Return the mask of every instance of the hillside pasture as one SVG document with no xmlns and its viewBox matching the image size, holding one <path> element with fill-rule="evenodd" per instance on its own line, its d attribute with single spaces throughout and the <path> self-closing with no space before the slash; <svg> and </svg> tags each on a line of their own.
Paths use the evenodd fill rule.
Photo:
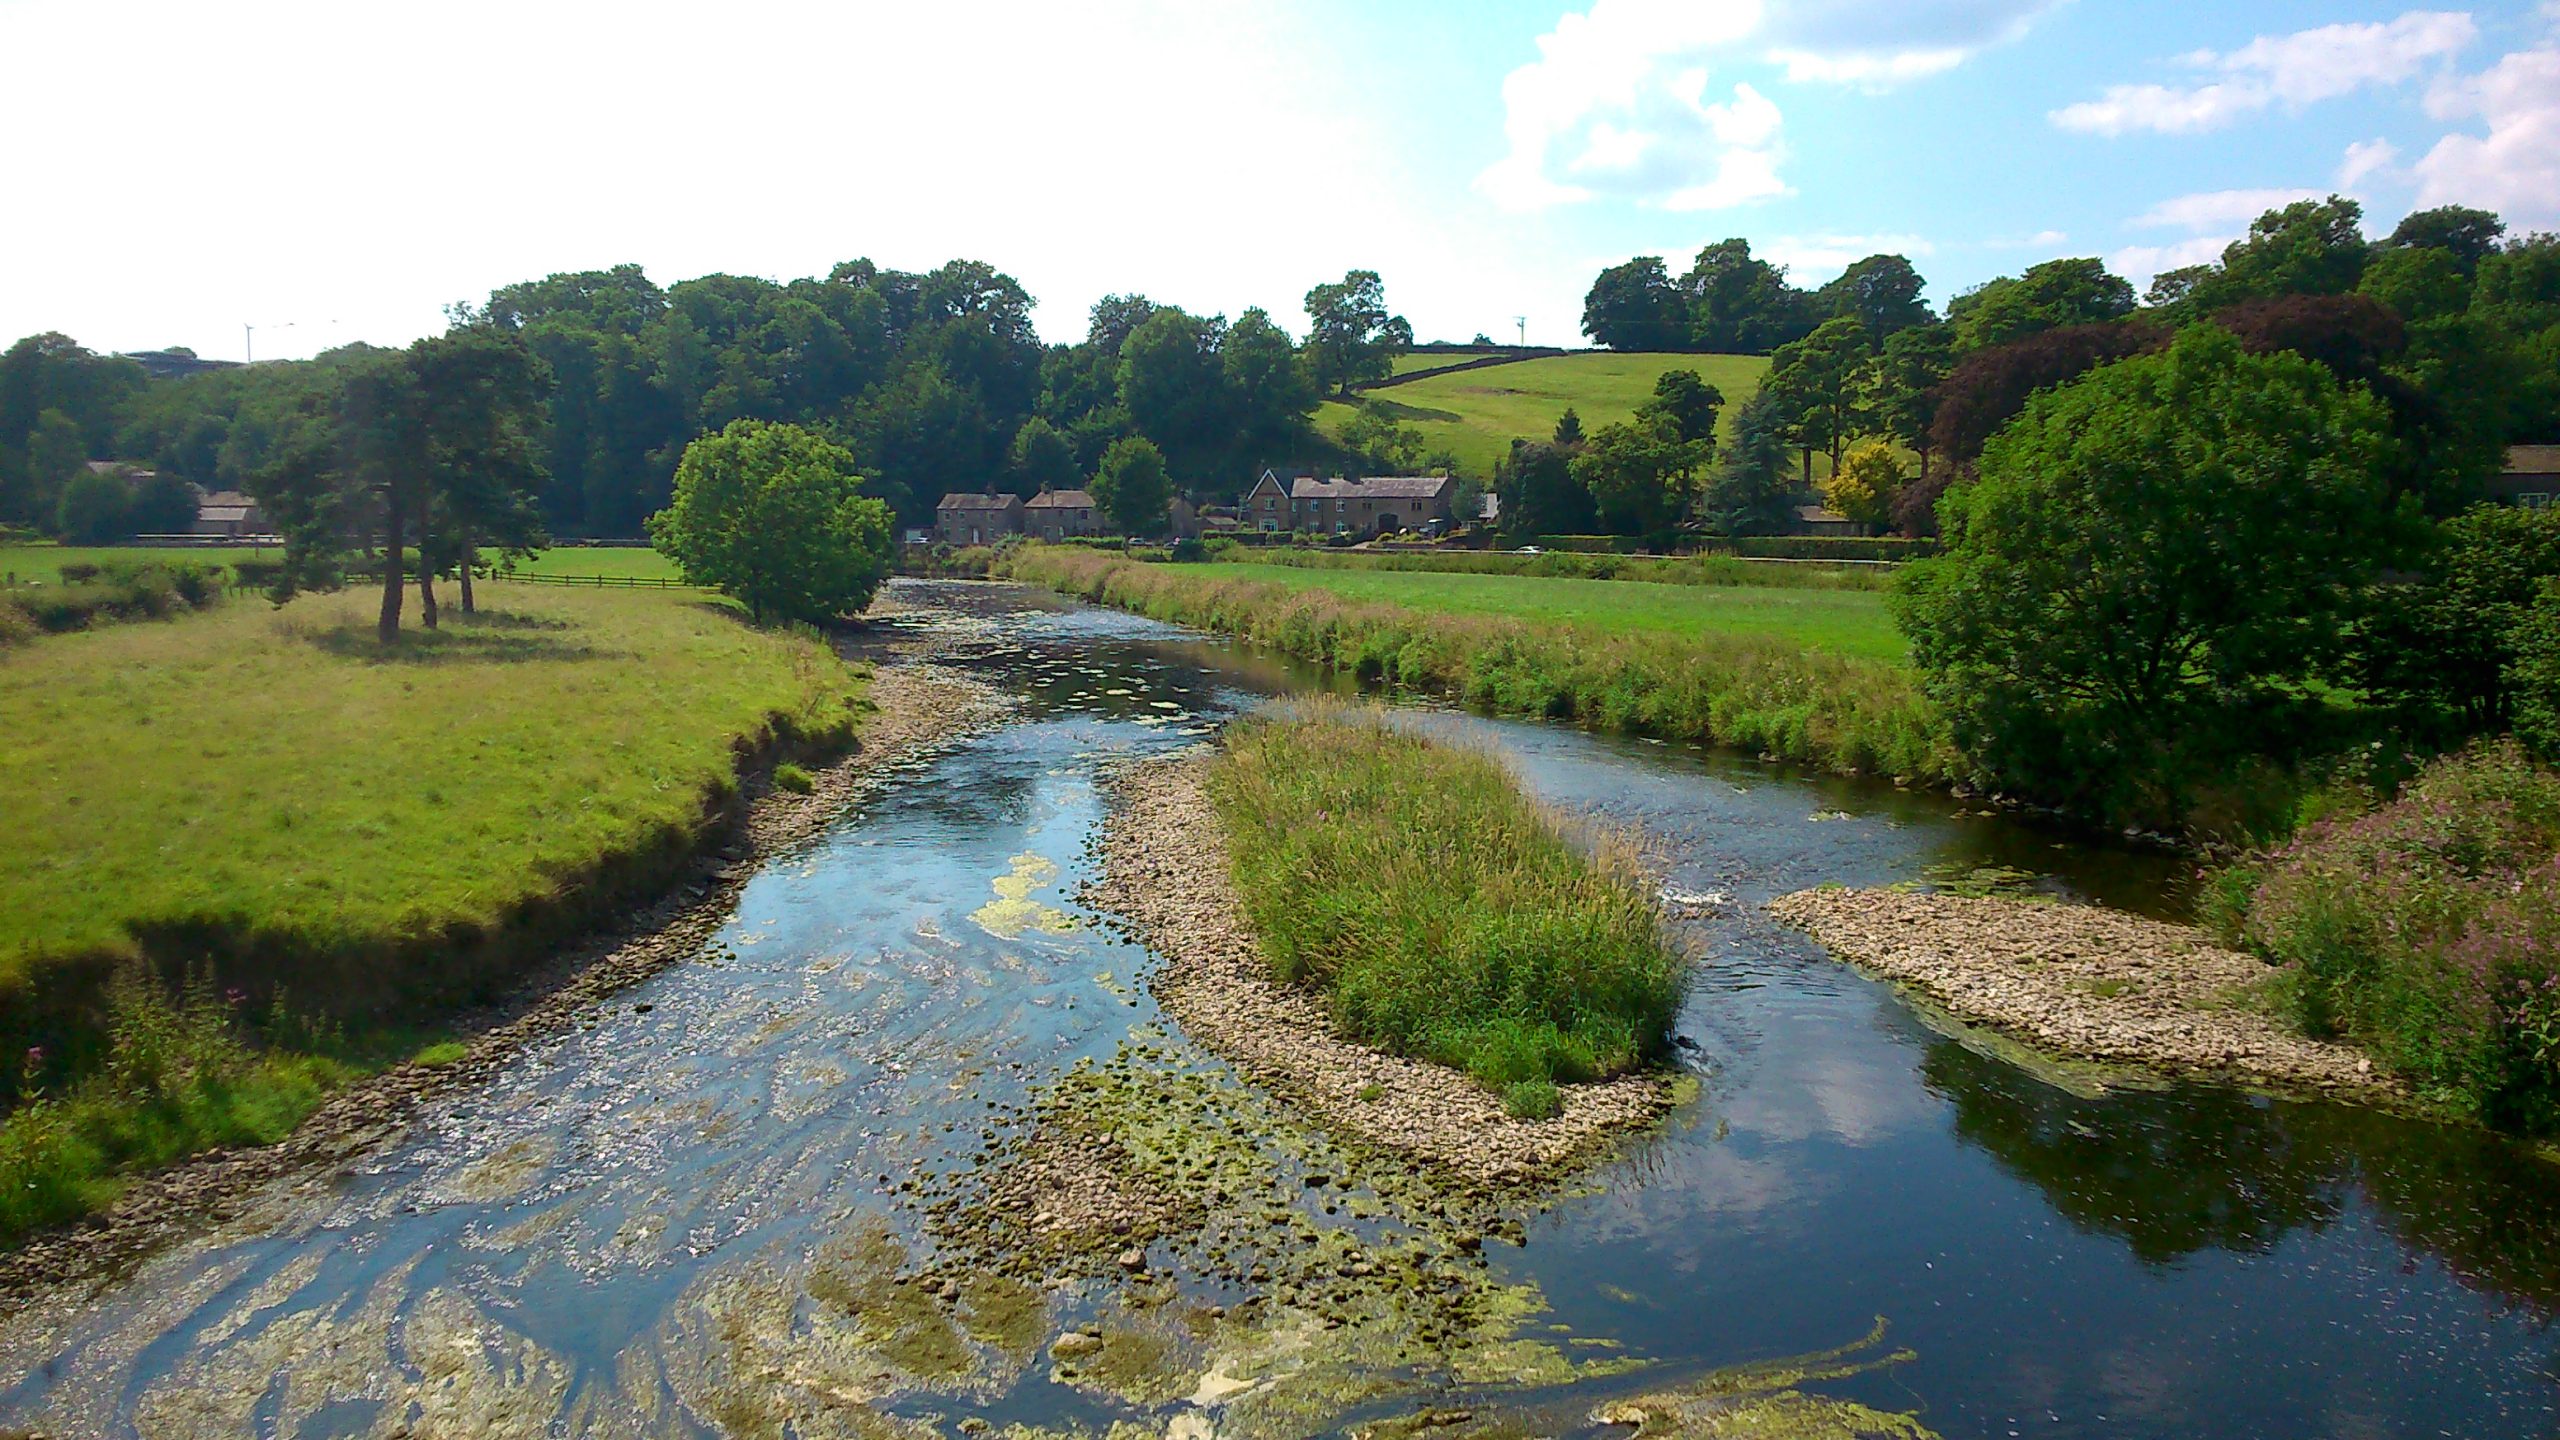
<svg viewBox="0 0 2560 1440">
<path fill-rule="evenodd" d="M 1365 393 L 1359 398 L 1382 404 L 1397 421 L 1422 431 L 1428 449 L 1451 451 L 1469 477 L 1487 479 L 1514 439 L 1549 439 L 1566 408 L 1576 410 L 1586 430 L 1631 417 L 1665 371 L 1691 368 L 1726 395 L 1725 430 L 1741 401 L 1757 391 L 1770 362 L 1763 356 L 1598 352 L 1536 359 L 1428 378 Z M 1322 428 L 1336 434 L 1356 414 L 1356 404 L 1328 399 L 1315 417 Z"/>
</svg>

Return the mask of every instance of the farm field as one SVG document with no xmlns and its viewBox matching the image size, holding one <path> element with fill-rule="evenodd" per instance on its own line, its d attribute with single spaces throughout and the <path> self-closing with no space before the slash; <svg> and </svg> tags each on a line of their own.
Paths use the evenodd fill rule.
<svg viewBox="0 0 2560 1440">
<path fill-rule="evenodd" d="M 370 588 L 301 599 L 281 609 L 239 603 L 178 621 L 35 639 L 0 666 L 0 800 L 14 836 L 0 867 L 0 991 L 25 982 L 36 958 L 134 954 L 137 934 L 186 927 L 244 931 L 300 953 L 359 953 L 460 926 L 492 926 L 606 856 L 644 849 L 698 820 L 705 794 L 732 774 L 732 738 L 761 732 L 777 714 L 805 733 L 843 730 L 858 682 L 832 655 L 804 640 L 750 630 L 719 606 L 684 595 L 566 590 L 487 583 L 481 613 L 377 649 Z"/>
<path fill-rule="evenodd" d="M 128 562 L 178 561 L 227 567 L 240 559 L 276 559 L 283 552 L 276 546 L 170 547 L 110 546 L 97 547 L 38 544 L 0 547 L 0 582 L 59 584 L 62 565 Z"/>
<path fill-rule="evenodd" d="M 1391 357 L 1391 371 L 1395 376 L 1468 362 L 1502 352 L 1490 350 L 1471 350 L 1454 352 L 1408 352 Z"/>
<path fill-rule="evenodd" d="M 1671 353 L 1598 353 L 1538 359 L 1426 379 L 1367 393 L 1400 421 L 1421 430 L 1430 449 L 1450 449 L 1470 477 L 1488 478 L 1514 438 L 1548 438 L 1565 409 L 1575 409 L 1587 430 L 1627 418 L 1651 395 L 1657 376 L 1671 369 L 1694 369 L 1725 393 L 1727 426 L 1740 402 L 1756 391 L 1770 363 L 1765 357 Z M 1318 409 L 1317 424 L 1335 433 L 1356 413 L 1352 404 L 1329 400 Z"/>
<path fill-rule="evenodd" d="M 673 560 L 650 547 L 556 546 L 515 564 L 519 572 L 543 575 L 601 576 L 674 580 L 680 576 Z"/>
<path fill-rule="evenodd" d="M 1889 617 L 1882 592 L 1787 586 L 1697 586 L 1636 581 L 1405 571 L 1317 569 L 1247 562 L 1223 562 L 1184 569 L 1223 579 L 1248 580 L 1299 589 L 1321 590 L 1350 599 L 1391 603 L 1426 612 L 1491 616 L 1607 634 L 1640 633 L 1776 637 L 1816 652 L 1903 664 L 1908 646 Z"/>
</svg>

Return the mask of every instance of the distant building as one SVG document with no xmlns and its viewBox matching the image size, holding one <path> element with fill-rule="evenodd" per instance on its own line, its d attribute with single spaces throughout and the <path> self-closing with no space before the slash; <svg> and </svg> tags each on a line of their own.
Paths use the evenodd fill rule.
<svg viewBox="0 0 2560 1440">
<path fill-rule="evenodd" d="M 123 352 L 121 357 L 138 362 L 152 379 L 176 378 L 212 370 L 238 368 L 241 362 L 199 358 L 192 350 L 174 348 L 163 350 Z"/>
<path fill-rule="evenodd" d="M 1871 533 L 1866 524 L 1819 505 L 1801 505 L 1794 508 L 1791 514 L 1790 532 L 1797 535 L 1828 537 L 1864 537 Z"/>
<path fill-rule="evenodd" d="M 202 495 L 190 533 L 199 537 L 218 539 L 237 539 L 271 536 L 274 531 L 256 501 L 240 492 L 225 490 Z"/>
<path fill-rule="evenodd" d="M 1097 508 L 1089 492 L 1079 489 L 1068 490 L 1045 490 L 1022 504 L 1022 525 L 1024 533 L 1038 539 L 1054 541 L 1070 537 L 1101 534 Z"/>
<path fill-rule="evenodd" d="M 2487 497 L 2498 503 L 2523 508 L 2546 508 L 2560 503 L 2560 445 L 2525 445 L 2511 447 L 2508 451 L 2503 472 L 2491 482 Z"/>
<path fill-rule="evenodd" d="M 1449 522 L 1457 482 L 1448 476 L 1396 476 L 1359 479 L 1300 477 L 1283 483 L 1274 471 L 1265 470 L 1240 506 L 1246 526 L 1268 532 L 1289 531 L 1367 536 Z"/>
<path fill-rule="evenodd" d="M 1001 537 L 1024 532 L 1024 503 L 1016 495 L 957 492 L 945 495 L 936 506 L 935 538 L 942 543 L 954 545 L 988 545 Z"/>
</svg>

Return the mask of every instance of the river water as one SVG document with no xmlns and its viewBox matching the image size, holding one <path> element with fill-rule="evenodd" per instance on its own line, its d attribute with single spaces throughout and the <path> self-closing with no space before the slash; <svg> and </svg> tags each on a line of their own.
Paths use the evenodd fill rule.
<svg viewBox="0 0 2560 1440">
<path fill-rule="evenodd" d="M 886 1272 L 924 1261 L 934 1242 L 903 1197 L 917 1182 L 966 1173 L 1022 1119 L 1015 1106 L 1083 1061 L 1218 1076 L 1145 997 L 1146 954 L 1090 923 L 1076 904 L 1108 767 L 1190 743 L 1264 698 L 1326 685 L 1302 668 L 1148 621 L 989 586 L 901 584 L 959 665 L 1020 701 L 1009 721 L 955 742 L 756 875 L 718 938 L 477 1088 L 436 1101 L 400 1142 L 318 1185 L 281 1190 L 233 1225 L 170 1249 L 95 1294 L 58 1297 L 0 1319 L 0 1423 L 51 1435 L 879 1434 L 1014 1425 L 1099 1434 L 1120 1421 L 1186 1436 L 1345 1431 L 1436 1397 L 1490 1414 L 1515 1401 L 1532 1433 L 1585 1427 L 1595 1396 L 1888 1338 L 1851 1363 L 1778 1367 L 1806 1391 L 1947 1436 L 2542 1436 L 2560 1434 L 2560 1174 L 2519 1148 L 2458 1129 L 2205 1087 L 2094 1086 L 1933 1020 L 1760 915 L 1762 900 L 1823 881 L 2020 887 L 2158 912 L 2174 909 L 2180 875 L 2162 857 L 2091 849 L 1944 798 L 1793 774 L 1723 755 L 1411 706 L 1406 720 L 1496 746 L 1556 806 L 1638 831 L 1675 892 L 1710 899 L 1678 922 L 1702 958 L 1678 1028 L 1698 1096 L 1570 1191 L 1518 1213 L 1524 1244 L 1486 1246 L 1488 1275 L 1524 1299 L 1516 1328 L 1576 1370 L 1525 1362 L 1518 1379 L 1382 1359 L 1338 1382 L 1339 1408 L 1259 1412 L 1211 1384 L 1101 1389 L 1055 1373 L 1039 1345 L 1104 1304 L 1105 1279 L 1039 1293 L 1026 1329 L 989 1322 L 964 1372 L 915 1387 L 825 1319 L 826 1274 L 852 1310 L 894 1313 Z"/>
</svg>

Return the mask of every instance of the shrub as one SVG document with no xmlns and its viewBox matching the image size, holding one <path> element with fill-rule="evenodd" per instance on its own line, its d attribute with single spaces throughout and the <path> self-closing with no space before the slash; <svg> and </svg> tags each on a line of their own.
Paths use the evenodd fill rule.
<svg viewBox="0 0 2560 1440">
<path fill-rule="evenodd" d="M 92 562 L 70 562 L 59 566 L 59 574 L 63 584 L 87 584 L 95 582 L 101 573 L 102 565 Z"/>
<path fill-rule="evenodd" d="M 1377 717 L 1319 704 L 1233 726 L 1212 786 L 1245 909 L 1279 980 L 1324 992 L 1345 1032 L 1369 1044 L 1453 1066 L 1506 1097 L 1522 1081 L 1547 1086 L 1625 1071 L 1660 1053 L 1680 998 L 1682 964 L 1664 942 L 1649 893 L 1623 856 L 1588 859 L 1490 757 L 1393 730 Z"/>
<path fill-rule="evenodd" d="M 1168 552 L 1168 557 L 1171 561 L 1181 563 L 1201 563 L 1211 558 L 1207 544 L 1202 539 L 1186 537 L 1175 541 Z"/>
<path fill-rule="evenodd" d="M 1552 1080 L 1533 1079 L 1513 1082 L 1503 1088 L 1503 1096 L 1506 1112 L 1514 1118 L 1529 1120 L 1551 1118 L 1561 1111 L 1561 1095 Z"/>
<path fill-rule="evenodd" d="M 773 773 L 773 784 L 777 789 L 794 794 L 805 795 L 814 791 L 814 781 L 808 772 L 798 765 L 786 762 L 777 766 Z"/>
<path fill-rule="evenodd" d="M 2506 678 L 2518 738 L 2545 762 L 2560 763 L 2560 583 L 2547 587 L 2536 606 L 2519 622 L 2513 634 L 2516 654 Z"/>
<path fill-rule="evenodd" d="M 2262 863 L 2242 909 L 2238 933 L 2255 951 L 2289 967 L 2282 989 L 2296 1019 L 2308 1031 L 2352 1037 L 2428 1096 L 2501 1126 L 2545 1133 L 2560 1127 L 2560 776 L 2536 766 L 2512 742 L 2493 742 L 2435 763 L 2386 805 L 2316 821 Z"/>
</svg>

